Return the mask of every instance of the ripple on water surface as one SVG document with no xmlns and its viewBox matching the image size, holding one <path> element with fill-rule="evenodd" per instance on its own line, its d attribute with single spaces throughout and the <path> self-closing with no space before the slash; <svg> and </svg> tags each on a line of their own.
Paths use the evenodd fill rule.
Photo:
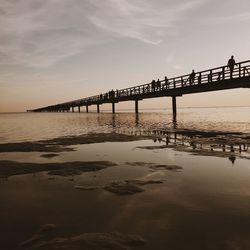
<svg viewBox="0 0 250 250">
<path fill-rule="evenodd" d="M 170 110 L 155 112 L 148 112 L 144 111 L 138 115 L 131 112 L 123 112 L 114 114 L 108 113 L 46 113 L 18 113 L 0 114 L 0 133 L 1 143 L 25 141 L 33 141 L 71 135 L 79 135 L 94 132 L 116 132 L 145 130 L 158 129 L 172 129 L 177 127 L 179 129 L 191 129 L 207 131 L 213 130 L 218 131 L 224 131 L 250 133 L 250 107 L 235 107 L 233 108 L 187 108 L 178 110 L 177 125 L 172 123 L 172 115 Z"/>
</svg>

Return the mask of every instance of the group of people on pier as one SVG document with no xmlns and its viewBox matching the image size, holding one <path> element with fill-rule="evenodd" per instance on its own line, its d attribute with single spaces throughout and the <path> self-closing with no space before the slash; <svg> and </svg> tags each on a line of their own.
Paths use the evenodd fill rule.
<svg viewBox="0 0 250 250">
<path fill-rule="evenodd" d="M 99 100 L 103 100 L 114 99 L 116 94 L 117 97 L 118 95 L 118 90 L 114 91 L 112 88 L 112 90 L 103 94 L 100 94 L 99 98 L 101 99 Z"/>
<path fill-rule="evenodd" d="M 160 81 L 160 79 L 156 80 L 152 80 L 149 84 L 145 85 L 142 87 L 139 86 L 119 91 L 119 90 L 114 91 L 113 89 L 110 91 L 99 96 L 100 100 L 113 100 L 111 99 L 117 98 L 121 96 L 127 96 L 137 94 L 152 92 L 163 90 L 170 88 L 170 82 L 166 75 L 164 79 L 164 80 Z M 196 76 L 194 69 L 193 69 L 189 76 L 186 80 L 182 82 L 183 86 L 185 86 L 190 85 L 190 86 L 195 84 Z M 228 60 L 227 68 L 228 67 L 230 71 L 230 78 L 233 78 L 233 74 L 235 66 L 237 65 L 234 59 L 234 56 L 230 56 L 232 57 Z M 212 82 L 213 76 L 212 71 L 208 76 L 208 82 Z M 218 76 L 217 80 L 221 80 L 221 76 L 223 72 L 216 72 L 217 76 Z M 198 83 L 201 83 L 201 75 L 199 75 L 198 78 Z M 174 88 L 175 88 L 175 82 L 173 79 L 172 83 Z"/>
<path fill-rule="evenodd" d="M 161 82 L 159 78 L 157 81 L 153 80 L 152 79 L 151 86 L 152 91 L 159 90 L 160 90 L 162 86 L 161 87 Z"/>
<path fill-rule="evenodd" d="M 227 68 L 228 67 L 230 71 L 230 78 L 233 78 L 233 74 L 235 66 L 237 66 L 237 64 L 234 59 L 234 56 L 230 56 L 232 57 L 228 60 Z M 189 79 L 189 84 L 192 85 L 194 84 L 196 74 L 194 70 L 193 69 L 190 75 L 188 81 Z M 211 72 L 208 76 L 208 82 L 211 82 L 213 78 L 213 74 Z M 216 73 L 218 77 L 217 79 L 218 81 L 221 80 L 221 75 L 224 73 L 222 72 L 218 72 Z M 200 83 L 201 79 L 199 79 L 200 75 L 198 78 L 198 83 Z"/>
</svg>

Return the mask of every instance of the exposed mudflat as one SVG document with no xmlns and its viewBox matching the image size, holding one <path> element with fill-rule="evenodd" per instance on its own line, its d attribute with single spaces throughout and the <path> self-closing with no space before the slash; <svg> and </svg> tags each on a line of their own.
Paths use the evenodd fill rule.
<svg viewBox="0 0 250 250">
<path fill-rule="evenodd" d="M 0 177 L 8 177 L 14 175 L 28 174 L 45 171 L 49 171 L 48 174 L 51 175 L 69 176 L 82 174 L 83 172 L 98 171 L 102 169 L 117 165 L 114 163 L 106 161 L 86 162 L 73 162 L 51 163 L 26 163 L 11 161 L 0 161 Z"/>
<path fill-rule="evenodd" d="M 154 165 L 150 166 L 151 169 L 155 171 L 162 170 L 175 171 L 179 171 L 183 169 L 183 167 L 176 165 L 165 165 L 162 164 L 158 165 Z"/>
<path fill-rule="evenodd" d="M 50 159 L 58 156 L 61 154 L 55 154 L 51 153 L 49 154 L 43 154 L 39 156 L 45 158 Z"/>
<path fill-rule="evenodd" d="M 0 144 L 0 153 L 7 152 L 47 152 L 46 154 L 42 154 L 41 157 L 49 159 L 53 158 L 59 155 L 60 152 L 75 151 L 74 146 L 76 145 L 109 142 L 126 142 L 143 140 L 148 139 L 152 139 L 156 142 L 160 142 L 160 145 L 137 146 L 138 149 L 157 150 L 167 148 L 173 148 L 174 150 L 188 152 L 196 155 L 226 157 L 238 156 L 246 159 L 250 159 L 247 155 L 241 155 L 242 152 L 248 152 L 250 147 L 250 135 L 248 134 L 224 132 L 213 132 L 205 131 L 185 130 L 167 131 L 161 130 L 153 130 L 149 131 L 143 131 L 140 133 L 133 134 L 107 133 L 93 133 L 77 136 L 60 137 L 52 139 L 33 142 L 8 143 Z"/>
<path fill-rule="evenodd" d="M 163 170 L 175 171 L 179 171 L 183 169 L 183 167 L 177 165 L 163 164 L 158 164 L 146 162 L 126 162 L 127 165 L 134 166 L 143 166 L 148 167 L 152 170 L 156 171 Z"/>
<path fill-rule="evenodd" d="M 8 143 L 0 144 L 0 152 L 56 152 L 73 151 L 74 149 L 68 146 L 83 144 L 97 143 L 110 142 L 123 142 L 134 141 L 149 138 L 145 136 L 137 136 L 129 135 L 114 133 L 93 133 L 89 134 L 75 136 L 61 137 L 48 140 L 37 141 L 33 142 L 28 142 Z"/>
<path fill-rule="evenodd" d="M 87 191 L 91 190 L 102 189 L 108 191 L 117 195 L 131 195 L 145 191 L 146 190 L 141 187 L 142 186 L 150 184 L 161 184 L 164 182 L 161 180 L 151 180 L 136 179 L 132 180 L 118 181 L 108 183 L 108 184 L 101 186 L 83 186 L 75 185 L 74 187 L 77 189 L 79 189 Z"/>
<path fill-rule="evenodd" d="M 149 184 L 159 184 L 163 183 L 162 181 L 158 180 L 125 180 L 127 181 L 122 181 L 112 182 L 108 184 L 105 186 L 104 187 L 105 190 L 113 193 L 119 195 L 131 195 L 137 193 L 139 193 L 145 191 L 141 186 L 143 186 Z"/>
</svg>

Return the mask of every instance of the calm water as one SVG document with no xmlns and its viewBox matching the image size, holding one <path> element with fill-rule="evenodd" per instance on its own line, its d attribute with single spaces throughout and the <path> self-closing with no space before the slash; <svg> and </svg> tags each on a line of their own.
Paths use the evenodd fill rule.
<svg viewBox="0 0 250 250">
<path fill-rule="evenodd" d="M 171 111 L 160 111 L 158 112 L 146 112 L 140 113 L 138 117 L 133 113 L 118 113 L 114 115 L 109 113 L 101 113 L 99 114 L 93 113 L 26 113 L 0 114 L 0 143 L 8 142 L 31 141 L 58 137 L 63 136 L 85 134 L 91 132 L 109 132 L 113 131 L 120 132 L 135 130 L 168 129 L 173 128 L 172 117 Z M 250 107 L 237 107 L 233 108 L 198 108 L 178 109 L 177 126 L 178 129 L 191 129 L 207 131 L 224 131 L 250 133 Z"/>
<path fill-rule="evenodd" d="M 116 232 L 139 235 L 147 241 L 145 246 L 130 249 L 157 250 L 246 250 L 250 249 L 250 160 L 240 156 L 249 156 L 249 152 L 236 152 L 234 162 L 227 156 L 205 155 L 196 155 L 169 147 L 161 147 L 166 145 L 164 141 L 143 140 L 130 142 L 114 142 L 94 143 L 86 145 L 74 145 L 75 152 L 63 152 L 51 159 L 41 158 L 42 152 L 30 152 L 0 153 L 0 160 L 14 160 L 18 162 L 61 162 L 105 160 L 114 162 L 118 165 L 96 172 L 88 172 L 78 176 L 49 178 L 46 172 L 16 176 L 0 179 L 0 248 L 5 250 L 28 249 L 20 247 L 20 243 L 30 238 L 42 224 L 52 223 L 56 225 L 55 237 L 72 236 L 84 233 L 109 232 Z M 55 113 L 51 114 L 43 113 L 0 114 L 0 131 L 1 143 L 10 142 L 32 141 L 70 135 L 77 135 L 93 132 L 109 132 L 113 131 L 125 133 L 156 129 L 177 130 L 172 121 L 171 112 L 144 112 L 137 116 L 132 113 L 102 114 Z M 250 133 L 250 107 L 238 108 L 179 109 L 177 129 L 192 129 L 206 131 L 218 131 Z M 119 196 L 101 189 L 88 191 L 75 189 L 74 186 L 103 186 L 110 182 L 133 179 L 162 180 L 162 184 L 144 185 L 144 192 L 126 196 Z M 131 162 L 177 165 L 183 167 L 181 171 L 158 170 L 153 172 L 147 165 L 130 165 Z M 70 247 L 58 249 L 75 249 Z"/>
</svg>

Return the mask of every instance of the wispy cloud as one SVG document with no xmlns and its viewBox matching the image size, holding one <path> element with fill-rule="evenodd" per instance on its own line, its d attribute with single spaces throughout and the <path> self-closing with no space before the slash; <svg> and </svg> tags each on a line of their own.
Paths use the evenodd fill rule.
<svg viewBox="0 0 250 250">
<path fill-rule="evenodd" d="M 199 1 L 192 1 L 176 4 L 164 4 L 165 8 L 161 8 L 156 2 L 145 0 L 87 0 L 83 1 L 77 0 L 21 0 L 17 1 L 1 0 L 0 5 L 0 22 L 1 26 L 0 37 L 0 64 L 14 64 L 27 66 L 46 67 L 56 62 L 79 53 L 83 52 L 86 47 L 107 42 L 111 39 L 122 38 L 136 39 L 144 43 L 155 45 L 159 44 L 166 35 L 176 32 L 176 23 L 181 19 L 185 18 L 186 13 L 199 5 Z"/>
<path fill-rule="evenodd" d="M 140 1 L 118 0 L 108 0 L 104 2 L 99 0 L 95 1 L 96 7 L 95 13 L 89 17 L 90 21 L 102 30 L 106 32 L 109 32 L 119 37 L 125 37 L 137 39 L 143 42 L 156 45 L 160 43 L 163 37 L 169 34 L 174 34 L 173 30 L 176 29 L 176 22 L 184 18 L 186 13 L 196 7 L 200 3 L 197 1 L 191 1 L 187 3 L 183 3 L 172 5 L 167 4 L 162 8 L 156 4 L 148 1 Z"/>
<path fill-rule="evenodd" d="M 241 22 L 248 21 L 250 20 L 250 12 L 244 12 L 246 13 L 242 13 L 235 15 L 225 16 L 216 18 L 215 21 L 218 22 L 235 22 L 233 23 L 237 22 Z"/>
</svg>

